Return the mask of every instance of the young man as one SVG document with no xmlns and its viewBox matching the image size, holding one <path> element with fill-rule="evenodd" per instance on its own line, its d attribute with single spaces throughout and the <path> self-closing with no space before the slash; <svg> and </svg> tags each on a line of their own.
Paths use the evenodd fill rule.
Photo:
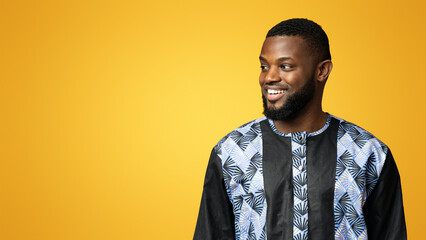
<svg viewBox="0 0 426 240">
<path fill-rule="evenodd" d="M 399 240 L 406 239 L 406 230 L 399 173 L 389 148 L 371 134 L 358 126 L 324 112 L 321 103 L 325 83 L 332 69 L 332 65 L 327 36 L 320 26 L 308 19 L 290 19 L 275 26 L 268 32 L 260 54 L 261 71 L 259 81 L 262 92 L 265 117 L 250 122 L 236 129 L 219 141 L 212 151 L 206 174 L 201 205 L 194 237 L 198 240 L 247 239 L 253 240 L 310 239 L 360 239 Z"/>
</svg>

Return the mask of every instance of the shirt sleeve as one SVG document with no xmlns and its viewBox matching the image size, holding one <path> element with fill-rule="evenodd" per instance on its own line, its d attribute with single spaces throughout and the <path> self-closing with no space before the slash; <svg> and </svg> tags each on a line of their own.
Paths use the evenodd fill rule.
<svg viewBox="0 0 426 240">
<path fill-rule="evenodd" d="M 406 240 L 407 237 L 401 186 L 400 177 L 394 159 L 389 149 L 383 168 L 376 186 L 370 195 L 367 199 L 363 209 L 367 226 L 368 240 Z"/>
<path fill-rule="evenodd" d="M 234 221 L 234 217 L 232 205 L 228 197 L 223 176 L 221 161 L 213 149 L 212 151 L 206 173 L 199 213 L 193 240 L 228 240 L 235 239 Z"/>
</svg>

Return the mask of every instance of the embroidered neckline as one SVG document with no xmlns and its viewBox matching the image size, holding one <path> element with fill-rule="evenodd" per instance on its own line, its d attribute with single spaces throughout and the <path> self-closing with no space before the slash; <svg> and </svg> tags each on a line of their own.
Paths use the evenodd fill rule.
<svg viewBox="0 0 426 240">
<path fill-rule="evenodd" d="M 320 129 L 314 132 L 310 133 L 307 134 L 307 138 L 308 137 L 314 136 L 320 134 L 326 130 L 330 124 L 332 116 L 331 114 L 327 113 L 328 114 L 326 122 L 324 126 Z M 274 120 L 268 119 L 269 124 L 273 131 L 275 133 L 281 136 L 287 137 L 291 137 L 292 133 L 283 133 L 278 130 L 275 125 L 273 121 Z M 305 133 L 306 135 L 306 132 L 302 132 L 300 133 Z"/>
</svg>

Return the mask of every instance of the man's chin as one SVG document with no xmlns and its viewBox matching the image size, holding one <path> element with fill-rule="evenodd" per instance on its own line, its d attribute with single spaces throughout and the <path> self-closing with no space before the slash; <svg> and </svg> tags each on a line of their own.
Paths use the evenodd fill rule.
<svg viewBox="0 0 426 240">
<path fill-rule="evenodd" d="M 267 109 L 270 111 L 275 111 L 282 108 L 284 104 L 276 102 L 271 102 L 267 101 Z"/>
<path fill-rule="evenodd" d="M 279 108 L 272 106 L 267 106 L 267 111 L 270 112 L 274 112 L 278 110 Z"/>
</svg>

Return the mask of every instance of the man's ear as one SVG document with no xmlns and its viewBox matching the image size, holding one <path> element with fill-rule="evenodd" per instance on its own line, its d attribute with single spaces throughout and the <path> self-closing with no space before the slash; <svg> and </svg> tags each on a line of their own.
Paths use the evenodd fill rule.
<svg viewBox="0 0 426 240">
<path fill-rule="evenodd" d="M 325 83 L 328 78 L 333 67 L 332 61 L 328 59 L 321 62 L 317 65 L 317 80 L 320 82 Z"/>
</svg>

